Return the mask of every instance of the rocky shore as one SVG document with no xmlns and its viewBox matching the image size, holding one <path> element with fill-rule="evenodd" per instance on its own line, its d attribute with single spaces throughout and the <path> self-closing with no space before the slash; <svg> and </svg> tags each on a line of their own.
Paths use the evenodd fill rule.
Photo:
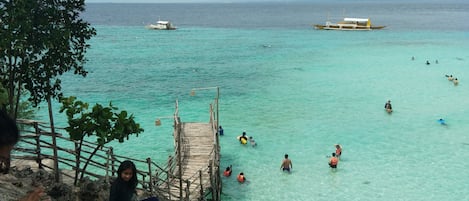
<svg viewBox="0 0 469 201">
<path fill-rule="evenodd" d="M 40 186 L 42 186 L 47 194 L 42 200 L 61 201 L 108 201 L 110 184 L 102 180 L 90 180 L 88 177 L 83 179 L 78 186 L 73 186 L 71 182 L 66 183 L 62 182 L 56 183 L 53 173 L 40 169 L 36 170 L 30 167 L 25 167 L 20 169 L 13 166 L 8 174 L 0 174 L 0 201 L 17 201 L 25 196 L 29 192 Z M 145 197 L 144 193 L 139 192 L 139 200 Z"/>
<path fill-rule="evenodd" d="M 12 168 L 8 174 L 0 175 L 0 200 L 5 201 L 17 201 L 23 197 L 29 192 L 40 186 L 42 186 L 47 194 L 43 199 L 45 200 L 60 201 L 78 201 L 82 200 L 91 201 L 103 201 L 108 200 L 109 190 L 109 183 L 100 180 L 96 181 L 92 181 L 88 179 L 84 179 L 79 186 L 75 187 L 70 184 L 67 184 L 62 182 L 56 183 L 54 177 L 54 175 L 44 170 L 40 170 L 34 171 L 30 168 L 26 168 L 19 170 L 16 168 Z"/>
</svg>

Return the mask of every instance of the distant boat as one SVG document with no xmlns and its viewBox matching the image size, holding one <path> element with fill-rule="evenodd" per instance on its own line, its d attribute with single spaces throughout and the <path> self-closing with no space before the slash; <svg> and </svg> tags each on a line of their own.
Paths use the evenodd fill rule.
<svg viewBox="0 0 469 201">
<path fill-rule="evenodd" d="M 171 22 L 167 21 L 162 21 L 160 20 L 155 23 L 157 24 L 150 24 L 146 26 L 147 29 L 164 30 L 175 30 L 176 28 Z"/>
<path fill-rule="evenodd" d="M 314 25 L 315 28 L 321 30 L 368 30 L 381 29 L 385 27 L 386 26 L 375 26 L 371 24 L 371 20 L 368 18 L 344 18 L 344 20 L 340 22 L 336 23 L 332 23 L 328 20 L 325 25 Z"/>
</svg>

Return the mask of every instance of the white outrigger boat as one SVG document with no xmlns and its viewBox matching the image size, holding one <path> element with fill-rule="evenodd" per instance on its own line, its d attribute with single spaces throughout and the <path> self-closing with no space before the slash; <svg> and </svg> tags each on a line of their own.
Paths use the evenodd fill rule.
<svg viewBox="0 0 469 201">
<path fill-rule="evenodd" d="M 340 22 L 336 23 L 332 23 L 328 20 L 325 25 L 314 25 L 315 28 L 321 30 L 368 30 L 381 29 L 385 27 L 386 26 L 373 26 L 369 18 L 344 18 L 344 20 Z"/>
<path fill-rule="evenodd" d="M 159 20 L 156 24 L 150 24 L 145 27 L 149 29 L 164 30 L 175 30 L 176 28 L 176 27 L 172 25 L 172 23 L 168 21 L 164 21 Z"/>
</svg>

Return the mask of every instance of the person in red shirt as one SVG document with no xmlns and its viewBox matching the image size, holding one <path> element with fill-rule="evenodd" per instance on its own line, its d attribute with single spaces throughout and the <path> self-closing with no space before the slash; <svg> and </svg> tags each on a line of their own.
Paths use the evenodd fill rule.
<svg viewBox="0 0 469 201">
<path fill-rule="evenodd" d="M 337 169 L 337 165 L 339 161 L 338 158 L 337 158 L 335 153 L 332 153 L 332 156 L 329 161 L 329 165 L 330 167 L 335 169 L 336 167 Z"/>
<path fill-rule="evenodd" d="M 225 174 L 223 175 L 227 177 L 231 176 L 232 170 L 232 165 L 230 165 L 230 166 L 226 168 L 223 174 Z"/>
</svg>

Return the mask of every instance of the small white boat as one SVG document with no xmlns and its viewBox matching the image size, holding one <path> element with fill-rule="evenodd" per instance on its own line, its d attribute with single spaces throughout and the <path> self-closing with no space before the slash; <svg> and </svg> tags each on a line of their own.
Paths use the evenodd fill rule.
<svg viewBox="0 0 469 201">
<path fill-rule="evenodd" d="M 171 22 L 167 21 L 163 21 L 159 20 L 156 24 L 150 24 L 145 27 L 149 29 L 164 30 L 175 30 L 176 28 Z"/>
<path fill-rule="evenodd" d="M 386 26 L 374 26 L 371 24 L 371 20 L 368 18 L 344 18 L 344 20 L 340 22 L 336 23 L 332 23 L 328 20 L 325 25 L 314 25 L 315 28 L 321 30 L 368 30 L 381 29 L 385 27 Z"/>
</svg>

